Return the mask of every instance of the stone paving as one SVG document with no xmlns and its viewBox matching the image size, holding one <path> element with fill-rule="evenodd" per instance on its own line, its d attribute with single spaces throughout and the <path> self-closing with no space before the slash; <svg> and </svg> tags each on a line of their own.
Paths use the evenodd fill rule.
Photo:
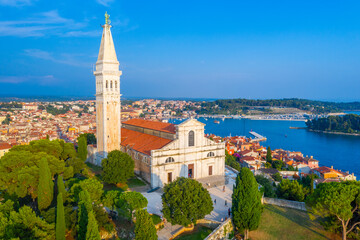
<svg viewBox="0 0 360 240">
<path fill-rule="evenodd" d="M 223 191 L 223 186 L 219 186 L 207 189 L 209 192 L 213 201 L 214 209 L 209 215 L 205 216 L 206 219 L 212 220 L 220 222 L 225 221 L 225 218 L 228 218 L 228 209 L 231 208 L 231 198 L 233 186 L 235 182 L 236 173 L 226 167 L 225 173 L 227 181 L 226 180 L 225 191 Z M 163 216 L 161 211 L 162 207 L 162 202 L 161 197 L 163 191 L 159 190 L 151 193 L 143 192 L 141 193 L 147 198 L 148 202 L 147 209 L 149 213 L 155 214 Z M 158 239 L 162 240 L 166 240 L 170 238 L 181 226 L 177 225 L 172 226 L 170 223 L 165 223 L 165 226 L 162 230 L 158 231 Z M 225 201 L 227 201 L 227 206 L 225 205 Z M 216 205 L 214 202 L 216 198 Z"/>
</svg>

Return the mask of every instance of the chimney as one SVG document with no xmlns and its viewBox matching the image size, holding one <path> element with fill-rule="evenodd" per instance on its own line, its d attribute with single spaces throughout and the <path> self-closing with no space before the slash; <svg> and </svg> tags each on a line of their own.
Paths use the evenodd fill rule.
<svg viewBox="0 0 360 240">
<path fill-rule="evenodd" d="M 313 156 L 309 157 L 312 159 L 313 159 Z"/>
<path fill-rule="evenodd" d="M 333 169 L 333 166 L 331 166 L 331 169 Z"/>
</svg>

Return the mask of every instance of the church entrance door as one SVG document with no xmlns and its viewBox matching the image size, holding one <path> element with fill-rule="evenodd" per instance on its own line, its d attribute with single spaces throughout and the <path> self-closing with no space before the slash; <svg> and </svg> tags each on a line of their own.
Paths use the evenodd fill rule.
<svg viewBox="0 0 360 240">
<path fill-rule="evenodd" d="M 194 164 L 189 164 L 188 167 L 188 178 L 194 178 Z"/>
<path fill-rule="evenodd" d="M 209 166 L 209 176 L 213 175 L 212 174 L 212 166 Z"/>
<path fill-rule="evenodd" d="M 168 183 L 171 183 L 172 181 L 172 172 L 169 172 L 168 175 Z"/>
</svg>

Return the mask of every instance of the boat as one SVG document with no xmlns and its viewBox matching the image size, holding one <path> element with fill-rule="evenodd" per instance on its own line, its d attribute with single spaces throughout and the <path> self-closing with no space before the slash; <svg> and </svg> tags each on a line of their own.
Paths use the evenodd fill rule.
<svg viewBox="0 0 360 240">
<path fill-rule="evenodd" d="M 217 120 L 214 120 L 214 123 L 219 124 L 221 123 Z"/>
</svg>

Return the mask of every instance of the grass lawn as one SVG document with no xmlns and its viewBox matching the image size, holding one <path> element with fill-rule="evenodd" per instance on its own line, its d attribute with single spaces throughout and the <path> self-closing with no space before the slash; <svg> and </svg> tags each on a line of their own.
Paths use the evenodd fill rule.
<svg viewBox="0 0 360 240">
<path fill-rule="evenodd" d="M 88 162 L 84 163 L 92 170 L 93 173 L 94 171 L 94 174 L 100 174 L 102 170 L 102 167 L 98 166 Z"/>
<path fill-rule="evenodd" d="M 133 177 L 129 179 L 127 183 L 128 187 L 131 188 L 135 187 L 144 186 L 146 185 L 143 181 L 135 177 Z"/>
<path fill-rule="evenodd" d="M 302 211 L 270 205 L 265 205 L 260 224 L 258 230 L 250 232 L 250 238 L 253 240 L 267 239 L 268 240 L 277 239 L 306 240 L 312 239 L 310 240 L 335 239 L 333 240 L 341 239 L 340 236 L 327 232 L 323 228 L 319 223 L 315 221 L 311 221 L 307 213 Z"/>
<path fill-rule="evenodd" d="M 212 231 L 210 228 L 205 228 L 207 227 L 196 225 L 193 231 L 184 233 L 174 239 L 175 240 L 202 240 L 206 238 Z"/>
</svg>

